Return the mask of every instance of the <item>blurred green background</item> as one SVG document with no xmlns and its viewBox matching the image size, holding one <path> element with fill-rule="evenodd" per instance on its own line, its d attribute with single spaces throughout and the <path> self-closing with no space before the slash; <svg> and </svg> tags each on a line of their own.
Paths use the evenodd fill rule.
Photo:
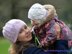
<svg viewBox="0 0 72 54">
<path fill-rule="evenodd" d="M 32 4 L 37 3 L 46 4 L 50 4 L 54 5 L 57 11 L 57 13 L 59 17 L 59 19 L 63 20 L 72 30 L 72 0 L 0 0 L 0 54 L 8 54 L 8 49 L 10 44 L 7 40 L 3 38 L 2 32 L 2 28 L 7 21 L 11 19 L 18 18 L 23 20 L 28 24 L 30 25 L 30 21 L 27 16 L 28 12 L 29 9 Z"/>
<path fill-rule="evenodd" d="M 1 37 L 0 40 L 0 54 L 10 54 L 8 53 L 8 49 L 10 45 L 10 43 L 8 42 L 9 41 Z"/>
</svg>

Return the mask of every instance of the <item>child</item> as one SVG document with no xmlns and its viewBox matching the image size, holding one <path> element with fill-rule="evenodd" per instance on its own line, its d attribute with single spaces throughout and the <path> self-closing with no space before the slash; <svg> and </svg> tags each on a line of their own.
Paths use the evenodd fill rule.
<svg viewBox="0 0 72 54">
<path fill-rule="evenodd" d="M 49 48 L 49 47 L 51 47 L 51 45 L 53 45 L 54 44 L 55 45 L 55 48 L 57 50 L 59 49 L 59 50 L 68 50 L 68 41 L 67 38 L 68 36 L 65 37 L 65 36 L 61 36 L 64 35 L 61 33 L 61 27 L 66 25 L 62 21 L 58 20 L 58 17 L 55 9 L 53 5 L 42 5 L 38 3 L 36 3 L 32 5 L 31 8 L 29 9 L 29 11 L 28 11 L 28 18 L 30 19 L 33 26 L 33 32 L 35 32 L 36 36 L 37 36 L 40 42 L 40 43 L 42 46 L 47 48 L 47 47 Z M 69 34 L 69 37 L 71 37 L 72 40 L 71 34 Z M 68 38 L 69 40 L 70 38 Z M 57 41 L 57 40 L 59 40 Z M 64 46 L 62 47 L 62 46 Z M 62 35 L 61 34 L 62 34 Z M 54 43 L 55 43 L 55 44 Z M 65 43 L 65 44 L 64 44 Z"/>
</svg>

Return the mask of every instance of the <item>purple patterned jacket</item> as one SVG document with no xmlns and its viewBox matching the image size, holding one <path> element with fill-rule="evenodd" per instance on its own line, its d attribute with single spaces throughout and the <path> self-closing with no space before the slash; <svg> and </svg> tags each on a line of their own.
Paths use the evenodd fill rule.
<svg viewBox="0 0 72 54">
<path fill-rule="evenodd" d="M 64 22 L 60 20 L 57 19 L 59 18 L 55 18 L 49 22 L 47 22 L 38 28 L 34 28 L 34 30 L 36 34 L 39 39 L 40 42 L 42 46 L 45 46 L 50 43 L 49 42 L 53 43 L 55 40 L 71 40 L 72 38 L 72 33 L 68 26 L 66 26 Z"/>
</svg>

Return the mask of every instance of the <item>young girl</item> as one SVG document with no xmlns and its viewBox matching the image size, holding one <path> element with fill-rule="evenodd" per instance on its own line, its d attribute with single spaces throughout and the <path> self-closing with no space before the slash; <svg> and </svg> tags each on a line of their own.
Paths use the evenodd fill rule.
<svg viewBox="0 0 72 54">
<path fill-rule="evenodd" d="M 34 37 L 32 37 L 32 34 L 30 29 L 26 24 L 26 23 L 19 19 L 12 19 L 8 21 L 3 28 L 2 33 L 3 31 L 3 36 L 11 42 L 12 44 L 9 50 L 9 54 L 49 54 L 49 52 L 45 52 L 40 48 L 36 47 L 34 43 Z"/>
<path fill-rule="evenodd" d="M 66 40 L 66 37 L 62 38 L 64 37 L 60 34 L 62 34 L 61 31 L 61 27 L 59 26 L 64 25 L 62 21 L 58 20 L 58 17 L 55 9 L 53 5 L 48 5 L 50 4 L 46 5 L 42 5 L 38 3 L 36 3 L 32 5 L 28 12 L 28 17 L 31 21 L 31 23 L 33 26 L 33 31 L 39 39 L 41 45 L 45 48 L 49 47 L 47 48 L 49 49 L 53 44 L 54 48 L 54 49 L 59 50 L 68 50 L 68 40 Z"/>
</svg>

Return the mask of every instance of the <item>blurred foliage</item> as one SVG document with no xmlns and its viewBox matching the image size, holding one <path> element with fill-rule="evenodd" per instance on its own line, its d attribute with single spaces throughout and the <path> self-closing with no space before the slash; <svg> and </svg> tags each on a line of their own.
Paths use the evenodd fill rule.
<svg viewBox="0 0 72 54">
<path fill-rule="evenodd" d="M 65 21 L 66 24 L 68 24 L 70 28 L 72 28 L 71 24 L 72 24 L 72 21 L 71 20 L 72 20 L 72 6 L 71 5 L 72 5 L 72 0 L 0 0 L 0 31 L 2 30 L 2 28 L 6 22 L 11 19 L 18 18 L 24 20 L 26 23 L 30 23 L 30 20 L 28 19 L 27 14 L 28 14 L 28 11 L 32 4 L 34 4 L 34 3 L 41 3 L 41 4 L 51 4 L 54 5 L 57 11 L 58 15 L 61 20 Z M 1 32 L 0 33 L 1 33 Z"/>
</svg>

